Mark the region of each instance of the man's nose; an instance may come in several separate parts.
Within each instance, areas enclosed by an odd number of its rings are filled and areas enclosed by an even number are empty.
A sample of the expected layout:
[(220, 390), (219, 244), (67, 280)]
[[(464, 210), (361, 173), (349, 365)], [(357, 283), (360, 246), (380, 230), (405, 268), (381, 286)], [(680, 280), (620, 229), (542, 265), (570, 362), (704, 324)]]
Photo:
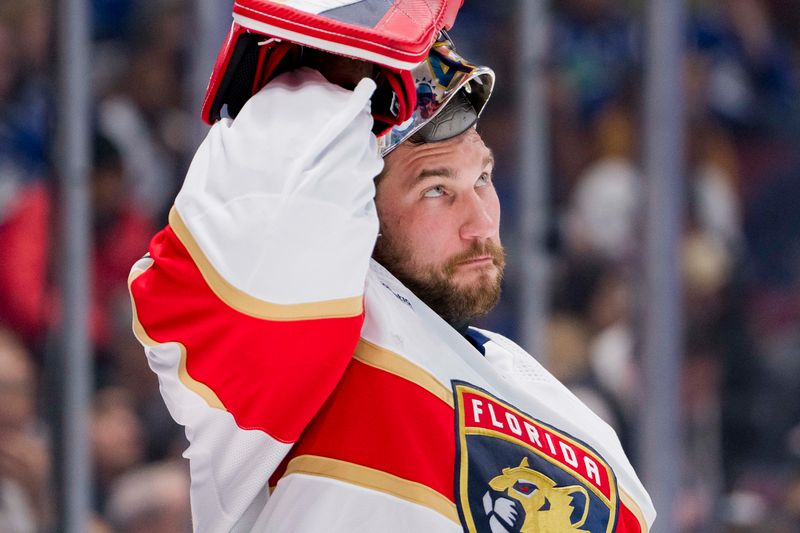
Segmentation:
[(474, 192), (463, 197), (463, 223), (460, 229), (460, 237), (465, 240), (482, 239), (487, 239), (493, 237), (496, 229), (496, 222), (493, 217), (486, 202), (478, 194)]

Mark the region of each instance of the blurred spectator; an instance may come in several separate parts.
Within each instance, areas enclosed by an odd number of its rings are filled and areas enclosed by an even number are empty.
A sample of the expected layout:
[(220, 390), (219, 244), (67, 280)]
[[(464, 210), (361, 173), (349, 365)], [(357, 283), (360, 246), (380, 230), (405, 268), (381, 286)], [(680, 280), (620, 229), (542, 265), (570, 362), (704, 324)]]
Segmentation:
[(36, 378), (31, 356), (17, 337), (8, 330), (0, 329), (0, 531), (7, 533), (24, 533), (45, 530), (52, 522), (49, 485), (50, 467), (50, 450), (47, 442), (40, 433), (40, 425), (36, 415)]
[[(565, 381), (581, 392), (617, 431), (626, 450), (634, 455), (635, 440), (630, 430), (635, 424), (640, 391), (638, 369), (634, 356), (634, 337), (631, 314), (631, 290), (625, 273), (618, 265), (590, 256), (577, 256), (561, 265), (561, 269), (556, 279), (553, 307), (554, 320), (549, 331), (554, 369), (559, 372), (565, 363), (554, 361), (565, 357), (570, 372), (565, 374)], [(570, 373), (580, 378), (569, 379)]]
[(724, 249), (730, 260), (738, 259), (743, 250), (743, 219), (739, 192), (740, 174), (735, 145), (730, 135), (710, 121), (699, 121), (690, 127), (688, 143), (689, 201), (689, 225), (694, 227)]
[(553, 4), (555, 12), (554, 34), (552, 46), (557, 75), (575, 103), (575, 108), (582, 120), (586, 122), (609, 101), (620, 96), (630, 77), (638, 69), (640, 44), (638, 27), (629, 20), (620, 3), (609, 0), (569, 0)]
[(627, 420), (633, 423), (640, 394), (638, 368), (634, 358), (634, 339), (632, 311), (633, 307), (631, 282), (621, 269), (610, 267), (604, 270), (597, 279), (593, 292), (588, 302), (587, 313), (588, 323), (593, 335), (589, 346), (590, 362), (600, 385), (610, 393), (622, 410)]
[(91, 179), (93, 224), (92, 295), (93, 299), (92, 318), (93, 339), (97, 347), (107, 351), (112, 340), (112, 323), (117, 300), (128, 302), (127, 279), (130, 267), (144, 253), (155, 226), (150, 217), (131, 199), (124, 176), (124, 169), (121, 156), (115, 145), (101, 135), (96, 135), (94, 141), (94, 155)]
[(742, 133), (767, 127), (785, 126), (785, 113), (792, 105), (797, 86), (792, 70), (792, 54), (788, 44), (774, 28), (767, 2), (756, 0), (729, 0), (724, 2), (706, 3), (706, 10), (700, 11), (690, 27), (691, 45), (699, 55), (694, 57), (705, 74), (705, 104), (709, 110), (723, 119), (733, 128)]
[[(89, 321), (90, 337), (101, 365), (105, 364), (108, 352), (112, 351), (114, 313), (120, 300), (128, 303), (127, 288), (127, 277), (131, 265), (146, 252), (147, 246), (155, 226), (151, 218), (132, 201), (125, 181), (123, 163), (119, 152), (114, 144), (100, 134), (95, 134), (92, 143), (93, 155), (90, 179), (91, 209), (91, 296)], [(52, 290), (47, 302), (49, 308), (48, 325), (58, 325), (60, 309), (57, 304), (60, 297), (57, 291)], [(19, 239), (26, 239), (25, 244), (38, 250), (41, 245), (30, 238), (30, 232), (23, 232), (27, 221), (23, 221)], [(60, 253), (64, 251), (59, 249), (51, 258), (52, 266), (59, 272)], [(44, 222), (45, 229), (48, 224), (54, 223), (54, 216)]]
[(186, 6), (180, 2), (170, 2), (157, 6), (151, 6), (144, 11), (154, 11), (153, 15), (145, 18), (126, 71), (98, 105), (99, 130), (119, 148), (125, 172), (126, 185), (131, 194), (130, 202), (139, 210), (158, 220), (166, 221), (166, 214), (182, 177), (184, 161), (191, 150), (191, 128), (197, 114), (190, 115), (181, 108), (185, 105), (181, 76), (184, 72), (185, 20), (183, 19)]
[(156, 103), (166, 104), (177, 83), (163, 61), (143, 53), (133, 67), (126, 85), (129, 89), (110, 96), (99, 105), (101, 132), (119, 146), (122, 154), (129, 187), (132, 192), (131, 201), (139, 208), (145, 210), (153, 217), (163, 215), (174, 193), (174, 176), (176, 164), (174, 157), (161, 143), (157, 129), (163, 117), (158, 108), (146, 109), (136, 98), (163, 93), (166, 99)]
[(724, 531), (732, 533), (796, 533), (799, 524), (796, 503), (797, 505), (798, 472), (786, 469), (779, 471), (762, 468), (758, 468), (750, 471), (747, 475), (742, 477), (724, 501)]
[(48, 114), (50, 99), (48, 88), (48, 71), (50, 56), (51, 16), (52, 11), (49, 0), (27, 0), (20, 2), (5, 2), (0, 5), (0, 33), (5, 34), (0, 40), (0, 61), (4, 67), (0, 79), (0, 121), (8, 142), (24, 159), (37, 165), (43, 165), (48, 159)]
[(566, 222), (567, 242), (571, 253), (578, 255), (595, 255), (605, 260), (620, 261), (636, 245), (634, 230), (642, 199), (641, 178), (635, 163), (634, 123), (630, 111), (621, 106), (609, 106), (596, 116), (593, 131), (593, 143), (597, 156), (578, 179), (570, 200)]
[(97, 491), (98, 509), (102, 509), (111, 487), (117, 478), (142, 462), (144, 452), (141, 423), (136, 414), (132, 398), (126, 391), (116, 388), (107, 388), (98, 392), (94, 397), (91, 425), (92, 454), (94, 461), (95, 480)]
[(588, 342), (589, 338), (586, 326), (578, 317), (563, 315), (555, 315), (549, 320), (546, 335), (548, 345), (545, 350), (548, 358), (548, 368), (555, 377), (564, 384), (606, 422), (620, 432), (623, 428), (617, 410), (598, 384), (589, 360)]
[(579, 176), (597, 158), (591, 125), (596, 123), (597, 115), (614, 102), (630, 101), (632, 85), (639, 70), (641, 42), (641, 22), (631, 17), (629, 11), (624, 9), (621, 3), (608, 0), (570, 0), (553, 4), (553, 35), (551, 41), (551, 72), (548, 78), (551, 117), (549, 123), (551, 130), (552, 167), (556, 178), (554, 184), (555, 196), (559, 203), (565, 202), (571, 193)]
[(123, 390), (133, 401), (138, 416), (142, 424), (142, 436), (145, 456), (147, 460), (178, 459), (188, 445), (182, 427), (174, 423), (160, 395), (158, 379), (148, 366), (147, 358), (143, 356), (142, 347), (131, 333), (132, 311), (129, 298), (117, 300), (111, 308), (113, 338), (107, 356), (108, 367), (104, 368), (99, 380), (104, 384)]
[(179, 533), (192, 531), (189, 498), (189, 479), (187, 470), (183, 464), (171, 462), (153, 464), (124, 475), (115, 482), (111, 490), (106, 513), (110, 523), (117, 533)]
[(8, 251), (0, 265), (0, 325), (5, 324), (24, 336), (27, 342), (34, 343), (43, 332), (46, 321), (47, 256), (49, 244), (49, 224), (50, 203), (49, 192), (44, 180), (46, 173), (44, 109), (46, 100), (41, 79), (46, 55), (46, 35), (30, 36), (25, 31), (47, 32), (47, 18), (44, 0), (26, 2), (7, 2), (0, 5), (0, 248)]
[(4, 324), (25, 337), (27, 342), (35, 342), (44, 331), (47, 317), (47, 296), (49, 228), (50, 201), (47, 188), (42, 180), (27, 180), (16, 174), (19, 170), (13, 168), (14, 162), (3, 161), (0, 153), (0, 248), (7, 251), (0, 265), (0, 324)]

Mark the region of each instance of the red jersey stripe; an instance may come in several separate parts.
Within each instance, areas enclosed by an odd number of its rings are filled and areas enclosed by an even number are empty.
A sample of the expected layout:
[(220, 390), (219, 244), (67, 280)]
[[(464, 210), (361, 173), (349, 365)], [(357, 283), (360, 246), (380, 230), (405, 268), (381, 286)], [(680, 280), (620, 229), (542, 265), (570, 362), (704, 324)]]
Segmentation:
[(146, 335), (158, 343), (178, 342), (185, 348), (186, 373), (193, 380), (209, 388), (242, 429), (258, 429), (283, 442), (294, 442), (333, 390), (351, 359), (363, 324), (363, 313), (354, 317), (275, 321), (252, 316), (232, 308), (217, 297), (172, 229), (168, 226), (153, 238), (150, 248), (153, 265), (133, 280), (130, 287), (136, 314)]
[(648, 533), (647, 524), (638, 506), (635, 502), (627, 493), (621, 489), (619, 490), (620, 500), (620, 507), (617, 525), (615, 533)]
[[(354, 359), (350, 365), (340, 384), (303, 434), (302, 438), (291, 452), (291, 456), (312, 455), (334, 459), (382, 471), (397, 477), (429, 487), (454, 503), (454, 481), (455, 441), (453, 409), (438, 397), (414, 383)], [(271, 485), (284, 474), (281, 467), (273, 478)]]

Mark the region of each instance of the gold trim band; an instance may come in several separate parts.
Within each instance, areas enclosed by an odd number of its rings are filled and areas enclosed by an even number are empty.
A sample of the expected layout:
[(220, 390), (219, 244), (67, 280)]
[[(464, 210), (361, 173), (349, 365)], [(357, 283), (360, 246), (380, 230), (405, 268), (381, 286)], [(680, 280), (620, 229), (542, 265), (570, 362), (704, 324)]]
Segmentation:
[(318, 456), (309, 455), (297, 456), (289, 462), (285, 475), (296, 473), (325, 477), (342, 481), (395, 496), (402, 499), (434, 510), (456, 524), (460, 523), (457, 512), (456, 505), (440, 493), (425, 485), (404, 479), (382, 471), (340, 460)]
[(630, 495), (619, 486), (619, 494), (621, 502), (632, 512), (639, 522), (641, 531), (643, 533), (648, 533), (649, 530), (647, 522), (639, 506), (632, 496)]
[[(200, 396), (210, 407), (228, 411), (225, 407), (214, 391), (203, 383), (196, 380), (189, 375), (186, 365), (187, 351), (184, 345), (177, 341), (168, 341), (178, 345), (180, 352), (180, 358), (178, 370), (178, 376), (183, 385)], [(128, 287), (131, 300), (132, 312), (132, 328), (135, 336), (141, 344), (147, 347), (154, 347), (162, 344), (150, 337), (139, 320), (131, 286), (135, 279), (146, 271), (150, 267), (140, 268), (134, 266), (128, 280)]]
[(414, 383), (440, 399), (452, 408), (454, 404), (453, 394), (451, 390), (442, 385), (431, 373), (392, 351), (388, 350), (361, 338), (355, 349), (354, 358), (363, 363), (403, 378)]
[(309, 320), (313, 319), (354, 317), (362, 313), (363, 305), (361, 296), (299, 304), (277, 304), (258, 299), (237, 288), (225, 279), (213, 266), (207, 258), (180, 216), (174, 205), (169, 212), (169, 224), (186, 249), (212, 291), (223, 301), (232, 308), (245, 314), (258, 318), (276, 321)]

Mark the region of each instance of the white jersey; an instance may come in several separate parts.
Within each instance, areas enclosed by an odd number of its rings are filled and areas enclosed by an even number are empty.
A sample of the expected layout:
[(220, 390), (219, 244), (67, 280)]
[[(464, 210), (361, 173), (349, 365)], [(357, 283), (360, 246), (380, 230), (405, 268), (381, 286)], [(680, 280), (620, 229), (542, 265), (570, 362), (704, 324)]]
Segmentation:
[(368, 108), (374, 83), (364, 79), (352, 92), (328, 83), (316, 72), (303, 69), (277, 77), (246, 104), (236, 120), (215, 124), (195, 156), (166, 228), (151, 241), (150, 253), (133, 267), (130, 282), (135, 314), (134, 328), (160, 381), (162, 394), (173, 418), (186, 427), (195, 531), (363, 532), (549, 531), (646, 532), (656, 515), (614, 432), (517, 345), (501, 336), (486, 331), (485, 356), (370, 257), (378, 231), (373, 179), (381, 169)]

